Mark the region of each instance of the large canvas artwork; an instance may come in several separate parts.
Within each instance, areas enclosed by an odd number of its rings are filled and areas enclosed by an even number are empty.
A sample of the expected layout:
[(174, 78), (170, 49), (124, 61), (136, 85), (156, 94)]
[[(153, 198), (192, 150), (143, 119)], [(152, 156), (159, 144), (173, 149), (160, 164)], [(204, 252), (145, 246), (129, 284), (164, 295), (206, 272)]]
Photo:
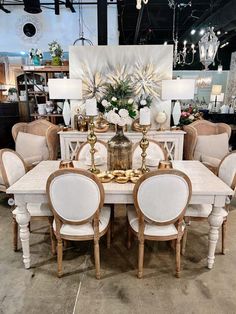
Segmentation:
[[(116, 80), (130, 80), (134, 91), (134, 97), (138, 97), (143, 93), (149, 94), (153, 99), (151, 107), (152, 117), (152, 128), (155, 128), (155, 117), (159, 111), (165, 111), (170, 118), (171, 108), (170, 101), (161, 101), (161, 81), (172, 78), (173, 46), (155, 45), (145, 46), (90, 46), (70, 47), (69, 52), (70, 78), (80, 78), (83, 82), (83, 99), (95, 96), (98, 100), (102, 98), (106, 84), (109, 83), (113, 84)], [(72, 113), (79, 102), (72, 102)], [(168, 118), (165, 127), (170, 126), (170, 120)]]

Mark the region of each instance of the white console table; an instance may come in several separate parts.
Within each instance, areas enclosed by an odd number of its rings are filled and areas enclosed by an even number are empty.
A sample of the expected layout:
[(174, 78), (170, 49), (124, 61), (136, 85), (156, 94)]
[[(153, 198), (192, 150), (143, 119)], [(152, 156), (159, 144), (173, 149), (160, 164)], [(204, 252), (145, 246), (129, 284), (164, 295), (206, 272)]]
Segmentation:
[[(148, 138), (155, 140), (163, 144), (168, 153), (168, 157), (172, 160), (182, 160), (183, 154), (183, 146), (184, 136), (185, 132), (180, 130), (172, 131), (156, 131), (152, 130), (147, 133)], [(61, 156), (62, 159), (69, 159), (74, 160), (75, 156), (78, 149), (82, 143), (87, 141), (87, 132), (81, 132), (75, 130), (71, 131), (61, 131), (58, 133), (60, 138)], [(134, 143), (140, 141), (142, 134), (139, 132), (125, 132), (125, 135)], [(105, 133), (96, 133), (98, 139), (102, 140), (106, 142), (116, 133), (112, 132), (107, 132)]]

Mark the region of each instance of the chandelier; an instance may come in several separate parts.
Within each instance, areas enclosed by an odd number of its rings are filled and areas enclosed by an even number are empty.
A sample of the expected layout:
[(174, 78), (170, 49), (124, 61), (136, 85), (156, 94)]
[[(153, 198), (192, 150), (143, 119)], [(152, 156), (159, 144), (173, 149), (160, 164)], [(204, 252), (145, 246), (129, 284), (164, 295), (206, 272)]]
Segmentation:
[(148, 0), (136, 0), (136, 7), (139, 11), (141, 9), (142, 3), (143, 2), (145, 4), (149, 3), (148, 2)]
[(208, 66), (213, 63), (220, 43), (217, 37), (214, 32), (213, 27), (209, 27), (207, 31), (200, 40), (198, 44), (199, 44), (199, 48), (200, 62), (204, 65), (206, 70), (208, 70)]
[[(180, 7), (181, 4), (176, 5), (178, 4), (173, 0), (169, 0), (168, 3), (169, 7), (174, 10), (173, 11), (173, 25), (172, 34), (174, 45), (173, 63), (175, 68), (177, 65), (183, 65), (181, 66), (187, 65), (191, 65), (194, 61), (194, 57), (196, 52), (195, 47), (194, 43), (189, 47), (188, 48), (186, 39), (183, 43), (183, 46), (182, 50), (178, 50), (179, 43), (178, 38), (178, 32), (176, 29), (176, 7)], [(190, 7), (191, 5), (191, 0), (185, 7), (189, 5)]]

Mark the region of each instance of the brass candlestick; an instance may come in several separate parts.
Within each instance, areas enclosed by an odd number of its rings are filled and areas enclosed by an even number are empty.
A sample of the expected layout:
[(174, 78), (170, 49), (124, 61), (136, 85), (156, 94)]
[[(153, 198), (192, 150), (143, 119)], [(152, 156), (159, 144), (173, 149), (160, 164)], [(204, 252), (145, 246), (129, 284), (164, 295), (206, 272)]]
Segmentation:
[(143, 136), (140, 142), (140, 147), (142, 150), (141, 156), (142, 158), (142, 164), (140, 170), (143, 172), (141, 173), (149, 172), (150, 170), (150, 169), (146, 167), (146, 158), (147, 154), (146, 151), (149, 145), (149, 142), (146, 136), (149, 126), (150, 125), (140, 125), (140, 128), (141, 126)]
[(97, 141), (97, 137), (94, 132), (94, 116), (90, 116), (89, 119), (89, 132), (87, 138), (87, 140), (91, 147), (90, 151), (91, 157), (91, 166), (88, 170), (93, 173), (97, 174), (100, 173), (100, 170), (96, 168), (95, 163), (94, 157), (95, 153), (95, 145)]

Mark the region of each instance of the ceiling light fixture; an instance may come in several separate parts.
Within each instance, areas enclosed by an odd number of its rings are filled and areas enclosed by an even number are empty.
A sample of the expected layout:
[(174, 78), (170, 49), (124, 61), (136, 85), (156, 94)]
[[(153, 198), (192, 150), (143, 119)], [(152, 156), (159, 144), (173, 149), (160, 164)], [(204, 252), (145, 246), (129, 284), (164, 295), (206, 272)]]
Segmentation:
[(196, 30), (194, 29), (191, 30), (191, 35), (194, 35), (196, 32)]
[(204, 35), (205, 31), (204, 29), (201, 29), (199, 33), (201, 36)]
[(223, 43), (220, 47), (221, 48), (223, 48), (229, 44), (229, 42), (227, 42)]
[(219, 29), (217, 32), (217, 35), (221, 35), (221, 31)]
[[(169, 7), (174, 10), (173, 11), (173, 26), (172, 33), (174, 45), (173, 64), (175, 68), (177, 65), (183, 65), (181, 66), (187, 65), (191, 65), (194, 61), (194, 57), (196, 52), (194, 44), (193, 44), (189, 47), (186, 40), (183, 43), (183, 49), (178, 51), (179, 40), (178, 42), (178, 33), (176, 25), (176, 9), (180, 8), (179, 7), (179, 3), (178, 5), (174, 0), (169, 0), (168, 3)], [(190, 2), (187, 4), (190, 5)]]
[(205, 66), (205, 70), (208, 70), (208, 66), (213, 63), (220, 43), (218, 40), (218, 37), (216, 36), (214, 32), (213, 27), (209, 27), (207, 31), (200, 40), (198, 44), (199, 44), (199, 48), (200, 62)]
[(136, 7), (139, 11), (141, 9), (142, 3), (143, 2), (145, 4), (149, 3), (148, 2), (148, 0), (136, 0)]

